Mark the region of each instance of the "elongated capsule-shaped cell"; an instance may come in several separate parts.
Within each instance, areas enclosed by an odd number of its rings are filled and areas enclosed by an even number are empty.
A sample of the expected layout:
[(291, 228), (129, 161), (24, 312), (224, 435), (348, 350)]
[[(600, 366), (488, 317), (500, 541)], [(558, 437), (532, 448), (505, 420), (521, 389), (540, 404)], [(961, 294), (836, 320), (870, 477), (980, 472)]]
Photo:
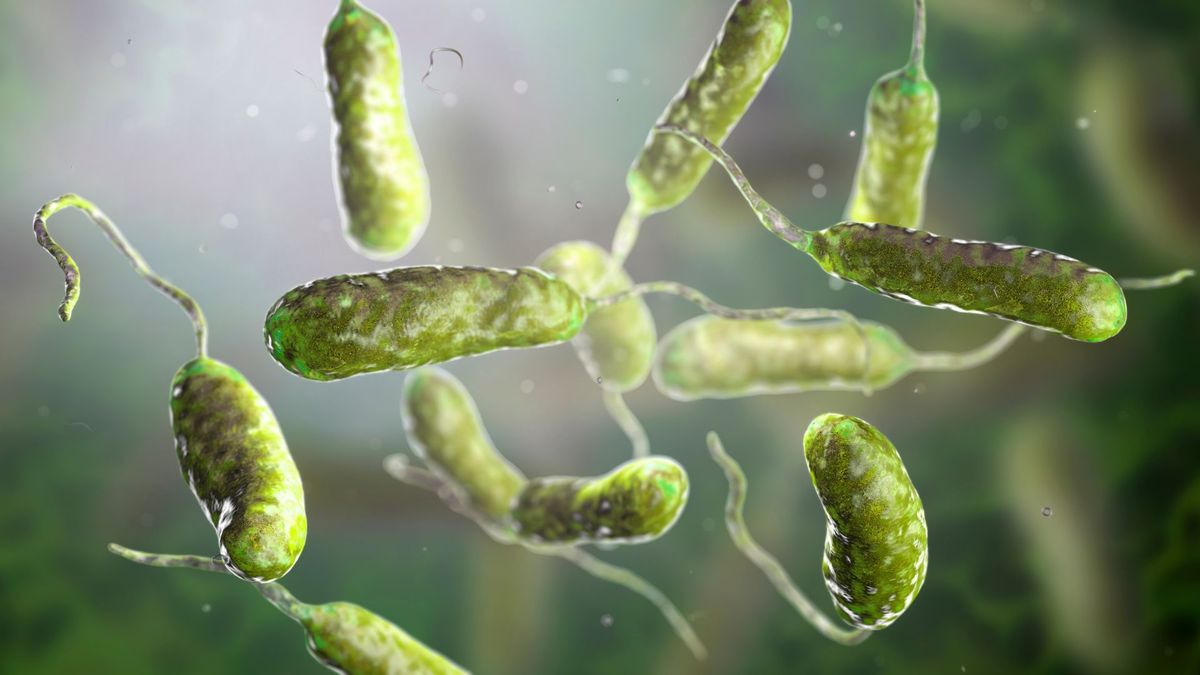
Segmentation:
[(862, 148), (846, 213), (847, 221), (880, 222), (916, 228), (921, 227), (927, 177), (934, 153), (938, 126), (939, 104), (936, 88), (926, 75), (924, 64), (925, 0), (915, 0), (913, 47), (909, 61), (903, 68), (884, 75), (871, 88), (868, 97), (862, 140)]
[(687, 500), (689, 479), (682, 466), (670, 458), (653, 456), (628, 461), (603, 476), (587, 478), (561, 477), (531, 479), (520, 495), (512, 514), (519, 536), (541, 543), (611, 542), (634, 543), (654, 539), (668, 531), (682, 512)]
[(509, 513), (526, 482), (524, 475), (502, 456), (491, 442), (474, 402), (469, 393), (453, 375), (437, 367), (424, 367), (409, 374), (405, 382), (401, 409), (406, 435), (416, 454), (451, 487), (461, 490), (470, 503), (492, 519), (500, 521)]
[(567, 284), (533, 267), (513, 270), (473, 267), (420, 266), (319, 279), (288, 291), (271, 308), (265, 320), (264, 337), (270, 354), (286, 369), (306, 379), (322, 381), (336, 380), (364, 373), (406, 369), (509, 348), (525, 348), (559, 343), (573, 338), (581, 329), (587, 314), (586, 300)]
[[(609, 391), (624, 392), (638, 388), (649, 374), (653, 359), (657, 335), (654, 320), (642, 297), (631, 297), (618, 303), (595, 310), (588, 316), (581, 332), (573, 341), (577, 354), (590, 375)], [(583, 296), (593, 298), (609, 296), (632, 288), (632, 280), (623, 270), (613, 269), (610, 257), (604, 249), (588, 241), (571, 241), (556, 245), (539, 256), (534, 264), (570, 285)]]
[(305, 544), (307, 530), (303, 486), (279, 426), (267, 402), (237, 370), (217, 360), (200, 357), (182, 366), (173, 378), (171, 394), (171, 416), (179, 462), (184, 477), (217, 532), (221, 554), (231, 572), (249, 581), (264, 582), (280, 578), (293, 567)]
[(826, 272), (892, 298), (918, 305), (993, 316), (1053, 331), (1083, 342), (1100, 342), (1115, 336), (1124, 327), (1127, 317), (1126, 297), (1117, 281), (1107, 272), (1066, 256), (1026, 246), (946, 238), (924, 231), (884, 224), (847, 222), (813, 233), (806, 250)]
[(441, 654), (428, 647), (388, 620), (358, 605), (346, 602), (333, 602), (319, 605), (304, 605), (299, 609), (297, 618), (308, 634), (308, 647), (311, 654), (319, 661), (337, 672), (359, 675), (466, 675), (466, 671)]
[(839, 615), (852, 626), (875, 631), (891, 624), (910, 606), (924, 583), (927, 567), (927, 528), (922, 503), (894, 446), (880, 431), (859, 418), (829, 413), (812, 420), (804, 436), (804, 451), (812, 480), (827, 517), (827, 530), (822, 568), (828, 590)]
[(393, 260), (407, 254), (422, 237), (430, 217), (431, 205), (429, 180), (406, 110), (399, 50), (395, 36), (387, 22), (354, 0), (342, 0), (328, 27), (324, 41), (325, 64), (334, 118), (335, 175), (340, 188), (346, 240), (362, 254), (373, 259)]
[(711, 316), (701, 316), (683, 323), (666, 335), (659, 344), (653, 375), (657, 388), (670, 398), (683, 401), (710, 398), (733, 398), (766, 394), (781, 394), (823, 390), (874, 391), (889, 387), (913, 371), (964, 370), (987, 363), (1009, 346), (1024, 329), (1020, 326), (1011, 326), (981, 348), (961, 353), (915, 352), (894, 329), (876, 322), (861, 321), (861, 329), (848, 322), (790, 323), (786, 322), (732, 320)]
[(794, 247), (809, 254), (828, 273), (894, 299), (935, 308), (989, 315), (1059, 333), (1076, 340), (1098, 342), (1114, 337), (1126, 323), (1127, 309), (1124, 294), (1118, 282), (1107, 272), (1066, 256), (1027, 246), (945, 238), (926, 231), (880, 223), (843, 222), (813, 233), (799, 228), (757, 193), (731, 156), (712, 142), (678, 127), (661, 127), (662, 132), (680, 135), (710, 152), (726, 171), (767, 230)]
[[(752, 103), (782, 55), (790, 32), (792, 10), (789, 0), (737, 0), (733, 5), (718, 36), (696, 71), (666, 108), (658, 122), (676, 124), (721, 143), (728, 136)], [(666, 210), (680, 203), (691, 193), (713, 162), (704, 152), (678, 139), (651, 133), (626, 178), (632, 208), (644, 214)]]
[[(788, 393), (816, 389), (878, 389), (889, 385), (904, 375), (911, 366), (912, 352), (892, 329), (873, 322), (861, 321), (861, 330), (847, 322), (828, 322), (797, 324), (775, 321), (744, 321), (702, 316), (686, 322), (672, 330), (660, 343), (653, 372), (655, 384), (662, 393), (676, 400), (692, 400), (706, 398), (731, 398), (770, 393)], [(869, 350), (869, 372), (864, 372)]]

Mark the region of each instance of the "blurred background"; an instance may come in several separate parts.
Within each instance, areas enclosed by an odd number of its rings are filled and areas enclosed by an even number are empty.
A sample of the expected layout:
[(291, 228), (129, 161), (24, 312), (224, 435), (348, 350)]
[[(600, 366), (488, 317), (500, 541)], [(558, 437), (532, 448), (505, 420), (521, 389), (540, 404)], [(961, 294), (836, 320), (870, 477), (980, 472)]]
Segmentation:
[[(828, 673), (1197, 672), (1200, 668), (1200, 398), (1197, 384), (1200, 285), (1129, 294), (1129, 324), (1117, 338), (1094, 346), (1035, 333), (990, 365), (971, 372), (912, 376), (870, 397), (843, 392), (676, 404), (646, 385), (629, 397), (658, 452), (678, 458), (691, 472), (692, 500), (676, 528), (658, 542), (599, 554), (656, 582), (687, 613), (712, 653), (706, 664), (694, 661), (649, 602), (560, 562), (496, 544), (432, 496), (393, 481), (380, 469), (384, 455), (406, 449), (399, 417), (399, 372), (323, 384), (300, 380), (274, 364), (261, 343), (261, 318), (281, 292), (315, 277), (379, 268), (343, 243), (334, 191), (320, 42), (335, 1), (50, 0), (0, 3), (0, 207), (0, 587), (0, 671), (48, 673), (324, 673), (305, 652), (301, 630), (231, 576), (138, 567), (105, 553), (106, 541), (159, 552), (214, 553), (214, 536), (180, 477), (168, 422), (168, 381), (193, 352), (190, 326), (177, 308), (144, 284), (80, 213), (58, 215), (51, 230), (82, 266), (83, 297), (69, 326), (56, 319), (63, 275), (30, 236), (31, 213), (57, 194), (75, 190), (104, 208), (155, 268), (199, 299), (211, 321), (211, 354), (243, 371), (274, 406), (306, 484), (309, 544), (285, 584), (303, 600), (360, 602), (477, 673)], [(944, 235), (1036, 245), (1080, 258), (1120, 276), (1152, 276), (1200, 261), (1200, 5), (1182, 0), (930, 0), (927, 67), (943, 101), (939, 141), (929, 185), (926, 227)], [(410, 113), (432, 178), (434, 213), (427, 235), (402, 264), (523, 265), (556, 242), (583, 238), (607, 245), (625, 201), (624, 176), (653, 122), (704, 54), (728, 10), (729, 0), (579, 3), (550, 0), (373, 0), (400, 38)], [(821, 607), (830, 609), (819, 571), (825, 521), (804, 469), (799, 439), (810, 418), (830, 410), (864, 417), (898, 446), (926, 506), (932, 551), (927, 584), (901, 621), (854, 649), (828, 643), (804, 622), (732, 546), (721, 522), (726, 484), (704, 448), (704, 433), (715, 428), (751, 479), (747, 521)], [(866, 92), (876, 77), (905, 63), (912, 33), (907, 0), (797, 1), (790, 44), (778, 69), (727, 145), (761, 191), (800, 225), (819, 229), (840, 219), (858, 154)], [(628, 266), (635, 279), (685, 281), (730, 306), (836, 306), (895, 327), (917, 349), (970, 349), (1002, 328), (994, 319), (914, 307), (831, 282), (816, 265), (763, 231), (724, 176), (712, 171), (688, 202), (648, 221)], [(629, 448), (569, 346), (489, 354), (448, 366), (471, 389), (497, 446), (529, 475), (600, 474), (629, 457)], [(660, 334), (697, 311), (682, 300), (652, 297)], [(419, 83), (435, 47), (455, 47), (466, 61), (438, 52), (427, 89)]]

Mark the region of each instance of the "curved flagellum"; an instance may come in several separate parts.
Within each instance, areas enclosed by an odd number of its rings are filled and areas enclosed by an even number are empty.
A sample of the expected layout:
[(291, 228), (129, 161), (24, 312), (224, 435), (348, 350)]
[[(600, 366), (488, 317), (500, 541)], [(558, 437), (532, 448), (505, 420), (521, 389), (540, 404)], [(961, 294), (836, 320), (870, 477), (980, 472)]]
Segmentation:
[(183, 476), (217, 532), (221, 555), (231, 572), (249, 581), (264, 582), (280, 578), (292, 568), (304, 547), (307, 530), (303, 486), (281, 430), (267, 402), (238, 371), (221, 362), (201, 357), (182, 366), (173, 378), (171, 394), (171, 413), (177, 453)]
[(416, 454), (453, 489), (459, 490), (467, 500), (489, 518), (499, 522), (507, 516), (526, 482), (524, 475), (502, 456), (492, 443), (470, 394), (453, 375), (437, 367), (426, 367), (415, 371), (406, 378), (401, 407), (406, 435)]
[[(467, 672), (444, 656), (415, 639), (402, 629), (376, 614), (355, 604), (340, 602), (312, 605), (297, 600), (281, 583), (255, 583), (255, 587), (264, 598), (283, 613), (302, 625), (306, 632), (309, 651), (319, 662), (336, 672), (352, 675), (463, 675)], [(194, 555), (157, 554), (137, 551), (115, 544), (108, 544), (109, 551), (130, 561), (149, 566), (168, 568), (186, 568), (223, 573), (230, 572), (220, 560)]]
[(334, 117), (335, 177), (339, 186), (347, 241), (362, 254), (373, 259), (393, 260), (409, 252), (422, 237), (431, 214), (430, 184), (406, 110), (399, 50), (393, 33), (386, 21), (353, 0), (343, 0), (329, 25), (324, 40), (325, 65)]
[(477, 267), (416, 266), (377, 272), (338, 276), (317, 280), (292, 289), (276, 302), (265, 319), (264, 338), (273, 357), (286, 369), (307, 379), (325, 381), (385, 370), (403, 370), (508, 348), (524, 348), (564, 342), (577, 335), (588, 313), (584, 299), (569, 285), (533, 267), (512, 270)]
[(1060, 333), (1069, 338), (1090, 342), (1103, 341), (1116, 335), (1125, 324), (1127, 313), (1124, 295), (1119, 284), (1106, 272), (1066, 256), (1026, 246), (944, 238), (926, 231), (878, 223), (844, 222), (814, 233), (799, 228), (757, 193), (731, 156), (712, 142), (677, 127), (663, 126), (661, 132), (679, 135), (710, 152), (726, 171), (766, 228), (792, 246), (809, 254), (830, 274), (892, 298), (934, 308), (984, 314)]
[(43, 205), (35, 214), (33, 229), (39, 245), (55, 259), (65, 274), (65, 296), (58, 312), (64, 322), (70, 319), (75, 305), (79, 298), (81, 281), (79, 268), (73, 259), (50, 235), (47, 228), (47, 222), (53, 215), (66, 208), (75, 208), (83, 212), (97, 226), (101, 229), (111, 242), (129, 261), (137, 273), (155, 288), (179, 305), (191, 321), (195, 332), (198, 356), (205, 356), (207, 347), (207, 324), (201, 309), (192, 297), (154, 272), (114, 224), (95, 204), (77, 194), (67, 193)]
[(924, 582), (928, 563), (927, 541), (928, 535), (922, 503), (893, 444), (880, 432), (861, 418), (828, 413), (813, 420), (804, 434), (804, 451), (812, 480), (828, 520), (822, 571), (837, 612), (850, 625), (867, 630), (881, 630), (897, 620), (915, 599)]
[(532, 479), (521, 493), (511, 515), (518, 535), (537, 543), (555, 543), (596, 542), (633, 543), (657, 538), (670, 529), (682, 512), (687, 500), (689, 480), (683, 467), (670, 458), (653, 456), (629, 461), (602, 476), (589, 478), (553, 477)]
[(781, 563), (754, 539), (744, 519), (744, 509), (749, 487), (748, 481), (740, 465), (726, 450), (715, 431), (707, 435), (707, 445), (714, 460), (721, 468), (729, 484), (729, 491), (725, 507), (725, 522), (731, 539), (738, 548), (755, 566), (759, 568), (780, 594), (811, 625), (826, 638), (847, 646), (857, 645), (870, 636), (870, 632), (860, 628), (850, 629), (842, 627), (822, 613), (793, 580)]

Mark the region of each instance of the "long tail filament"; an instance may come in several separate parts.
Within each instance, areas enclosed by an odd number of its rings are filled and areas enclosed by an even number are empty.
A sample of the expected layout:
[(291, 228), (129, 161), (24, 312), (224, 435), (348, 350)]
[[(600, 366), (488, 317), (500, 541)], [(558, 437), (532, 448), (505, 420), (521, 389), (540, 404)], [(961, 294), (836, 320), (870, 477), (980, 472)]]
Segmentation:
[(59, 211), (69, 207), (74, 207), (85, 213), (105, 234), (112, 243), (130, 262), (136, 272), (153, 286), (178, 304), (188, 316), (194, 325), (197, 347), (197, 354), (202, 357), (207, 355), (207, 326), (202, 310), (192, 297), (154, 272), (108, 217), (91, 202), (75, 194), (67, 193), (43, 205), (34, 216), (33, 228), (39, 245), (53, 257), (64, 272), (66, 283), (65, 297), (59, 308), (59, 315), (64, 322), (69, 320), (80, 293), (80, 271), (74, 260), (50, 235), (46, 227), (46, 222)]

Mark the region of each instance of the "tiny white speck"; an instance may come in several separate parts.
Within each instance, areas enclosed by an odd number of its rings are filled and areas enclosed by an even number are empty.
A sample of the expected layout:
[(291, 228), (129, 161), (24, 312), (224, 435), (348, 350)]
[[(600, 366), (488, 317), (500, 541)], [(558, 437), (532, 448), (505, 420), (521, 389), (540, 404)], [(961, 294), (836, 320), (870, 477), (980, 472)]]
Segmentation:
[(630, 74), (629, 71), (623, 68), (613, 68), (607, 72), (607, 80), (612, 83), (622, 84), (628, 82), (630, 78)]
[(1090, 128), (1091, 122), (1090, 117), (1082, 116), (1077, 118), (1075, 124), (1077, 129), (1082, 130), (1086, 130)]
[(814, 180), (818, 180), (822, 178), (824, 174), (824, 169), (822, 165), (813, 163), (808, 168), (808, 174), (810, 178)]
[(553, 193), (557, 190), (555, 185), (552, 185), (548, 186), (547, 191), (549, 193)]
[(827, 189), (825, 185), (821, 183), (816, 183), (812, 188), (812, 193), (814, 197), (820, 199), (826, 197)]
[(110, 57), (110, 63), (113, 68), (122, 68), (126, 64), (127, 60), (124, 54), (119, 52), (114, 52)]
[(607, 628), (611, 627), (614, 623), (614, 620), (611, 614), (605, 613), (600, 618), (600, 623), (602, 627)]
[(853, 138), (857, 136), (857, 132), (856, 130), (852, 130), (849, 132), (849, 136), (852, 138)]
[(296, 140), (301, 143), (305, 143), (310, 141), (316, 136), (316, 128), (312, 125), (306, 125), (296, 132)]
[(524, 80), (516, 80), (513, 84), (513, 89), (515, 93), (522, 95), (528, 92), (529, 88), (528, 83)]
[(209, 613), (212, 609), (212, 605), (208, 603), (204, 603), (201, 607), (201, 611), (204, 613)]
[(246, 107), (245, 112), (247, 116), (251, 118), (255, 118), (259, 116), (260, 110), (259, 106), (255, 104), (251, 104)]
[(478, 23), (483, 22), (486, 18), (486, 11), (481, 8), (476, 8), (471, 11), (470, 16), (472, 20)]
[(1044, 506), (1041, 510), (1041, 515), (1044, 517), (1051, 517), (1053, 514), (1053, 508), (1050, 506)]
[(451, 253), (461, 253), (464, 249), (464, 243), (462, 239), (458, 238), (450, 238), (447, 243), (447, 247)]
[(829, 279), (829, 286), (831, 290), (836, 291), (842, 290), (846, 285), (846, 281), (840, 277), (832, 276)]
[(577, 200), (575, 203), (575, 208), (580, 211), (583, 207), (583, 202)]
[(917, 382), (913, 389), (913, 393), (917, 395), (923, 394), (926, 390), (926, 385), (921, 382)]
[(525, 394), (529, 394), (533, 392), (535, 387), (534, 382), (530, 379), (523, 379), (519, 384), (519, 389), (521, 393)]
[(446, 92), (442, 97), (442, 104), (447, 108), (453, 108), (457, 106), (459, 98), (454, 92)]
[(239, 219), (234, 213), (226, 213), (221, 216), (219, 221), (221, 226), (227, 229), (233, 230), (239, 227)]
[(837, 22), (830, 27), (829, 32), (830, 37), (837, 37), (841, 33), (843, 29), (843, 25), (841, 22)]

